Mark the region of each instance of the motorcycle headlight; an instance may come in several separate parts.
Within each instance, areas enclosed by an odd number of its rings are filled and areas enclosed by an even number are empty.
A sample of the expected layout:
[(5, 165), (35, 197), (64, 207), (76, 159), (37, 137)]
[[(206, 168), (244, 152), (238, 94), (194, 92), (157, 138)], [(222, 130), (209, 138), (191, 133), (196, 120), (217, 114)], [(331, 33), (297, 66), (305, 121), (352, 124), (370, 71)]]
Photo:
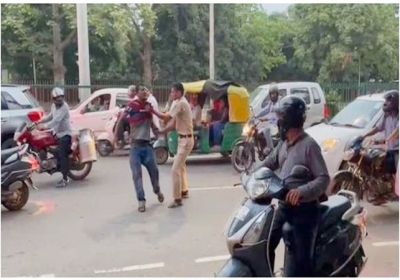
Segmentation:
[(265, 211), (258, 215), (258, 216), (251, 227), (249, 229), (243, 237), (241, 243), (244, 244), (248, 244), (250, 245), (258, 242), (261, 236), (266, 220), (267, 216)]
[(350, 150), (346, 150), (344, 153), (344, 155), (343, 159), (346, 161), (348, 161), (352, 159), (355, 153), (354, 149), (348, 149)]
[(253, 126), (247, 123), (243, 128), (242, 132), (242, 136), (251, 136), (251, 134), (253, 130)]
[[(248, 194), (250, 198), (255, 199), (259, 198), (261, 196), (266, 193), (268, 189), (271, 181), (271, 179), (257, 180), (252, 179), (247, 181), (246, 189)], [(250, 185), (249, 183), (250, 181)]]

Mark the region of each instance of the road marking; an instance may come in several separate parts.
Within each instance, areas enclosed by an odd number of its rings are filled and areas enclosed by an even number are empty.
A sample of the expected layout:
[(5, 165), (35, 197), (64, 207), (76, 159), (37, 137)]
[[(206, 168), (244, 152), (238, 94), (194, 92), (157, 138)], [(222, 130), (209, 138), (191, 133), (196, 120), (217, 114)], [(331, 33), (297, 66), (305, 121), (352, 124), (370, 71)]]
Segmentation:
[(238, 186), (220, 186), (216, 187), (204, 187), (190, 188), (191, 191), (196, 191), (211, 190), (215, 190), (232, 189), (242, 189)]
[(45, 274), (38, 276), (39, 275), (25, 276), (20, 276), (16, 278), (38, 278), (36, 277), (45, 278), (54, 278), (55, 276), (55, 274)]
[(372, 243), (373, 246), (378, 247), (394, 246), (399, 246), (399, 241), (390, 241), (386, 242), (378, 242)]
[(164, 267), (164, 263), (153, 263), (151, 264), (137, 265), (119, 268), (114, 268), (110, 270), (95, 270), (94, 274), (100, 274), (111, 273), (128, 271), (141, 270), (151, 269), (156, 268), (160, 268)]
[(216, 256), (201, 258), (195, 260), (196, 263), (200, 263), (211, 262), (225, 260), (229, 259), (232, 256), (228, 255), (219, 255), (221, 256)]
[(43, 201), (31, 201), (31, 203), (34, 203), (38, 208), (38, 210), (32, 214), (34, 215), (38, 215), (43, 214), (50, 213), (54, 212), (55, 208), (55, 204), (53, 202)]

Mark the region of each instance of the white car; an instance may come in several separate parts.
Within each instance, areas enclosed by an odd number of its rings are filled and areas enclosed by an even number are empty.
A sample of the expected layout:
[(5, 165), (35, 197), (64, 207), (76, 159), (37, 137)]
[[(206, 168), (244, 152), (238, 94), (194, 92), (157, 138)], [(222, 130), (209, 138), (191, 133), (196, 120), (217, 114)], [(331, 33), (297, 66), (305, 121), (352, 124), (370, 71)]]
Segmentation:
[[(340, 170), (343, 163), (344, 152), (348, 143), (358, 136), (362, 136), (373, 130), (373, 129), (383, 117), (383, 112), (382, 108), (384, 103), (384, 93), (380, 93), (378, 94), (366, 95), (357, 98), (349, 104), (334, 117), (332, 119), (329, 123), (317, 125), (306, 129), (306, 132), (317, 141), (320, 146), (331, 177), (339, 170)], [(379, 139), (383, 138), (383, 133), (379, 133), (376, 135), (371, 137), (371, 139)], [(369, 142), (368, 138), (363, 142)]]
[(95, 91), (91, 94), (89, 98), (77, 105), (74, 109), (70, 110), (71, 124), (73, 128), (88, 128), (93, 130), (96, 138), (97, 138), (100, 133), (104, 132), (107, 122), (112, 119), (116, 110), (125, 106), (129, 103), (128, 92), (128, 88), (106, 88)]
[[(307, 119), (305, 125), (306, 128), (324, 122), (329, 119), (329, 111), (324, 92), (318, 83), (310, 82), (283, 82), (277, 84), (280, 98), (289, 95), (295, 95), (303, 98), (307, 105), (308, 112), (307, 113)], [(255, 89), (250, 95), (251, 100), (250, 105), (253, 109), (255, 115), (257, 115), (266, 107), (269, 100), (269, 89), (270, 83), (265, 85), (262, 85)]]

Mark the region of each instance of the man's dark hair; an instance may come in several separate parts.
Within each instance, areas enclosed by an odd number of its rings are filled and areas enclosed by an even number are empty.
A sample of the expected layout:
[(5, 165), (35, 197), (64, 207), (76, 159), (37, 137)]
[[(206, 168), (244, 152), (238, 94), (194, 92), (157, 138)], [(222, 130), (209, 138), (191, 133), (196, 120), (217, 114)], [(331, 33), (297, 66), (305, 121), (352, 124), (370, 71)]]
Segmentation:
[(182, 83), (177, 83), (173, 85), (172, 88), (176, 90), (176, 91), (180, 91), (183, 95), (184, 91), (184, 89)]
[(141, 86), (140, 85), (136, 85), (135, 88), (135, 92), (138, 93), (140, 89)]

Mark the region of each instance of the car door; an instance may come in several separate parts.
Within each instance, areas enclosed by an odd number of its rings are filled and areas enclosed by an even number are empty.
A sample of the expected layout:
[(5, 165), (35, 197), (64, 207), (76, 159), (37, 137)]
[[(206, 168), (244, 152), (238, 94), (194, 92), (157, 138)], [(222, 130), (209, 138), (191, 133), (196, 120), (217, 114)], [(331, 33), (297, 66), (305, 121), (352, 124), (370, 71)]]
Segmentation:
[(307, 108), (307, 117), (304, 126), (306, 128), (312, 125), (315, 121), (315, 114), (316, 114), (312, 98), (311, 97), (310, 90), (308, 87), (304, 86), (300, 86), (296, 87), (292, 87), (290, 90), (290, 94), (293, 95), (303, 98), (306, 104)]
[(320, 90), (316, 87), (311, 87), (311, 94), (313, 102), (312, 110), (311, 108), (314, 123), (319, 123), (325, 119), (324, 111), (325, 109), (325, 103), (324, 103), (322, 90)]
[(82, 128), (88, 128), (94, 131), (96, 137), (105, 130), (106, 123), (112, 118), (112, 111), (110, 107), (111, 99), (111, 93), (104, 93), (94, 96), (87, 101), (80, 110), (80, 114), (75, 116), (72, 122), (73, 127), (77, 129)]

